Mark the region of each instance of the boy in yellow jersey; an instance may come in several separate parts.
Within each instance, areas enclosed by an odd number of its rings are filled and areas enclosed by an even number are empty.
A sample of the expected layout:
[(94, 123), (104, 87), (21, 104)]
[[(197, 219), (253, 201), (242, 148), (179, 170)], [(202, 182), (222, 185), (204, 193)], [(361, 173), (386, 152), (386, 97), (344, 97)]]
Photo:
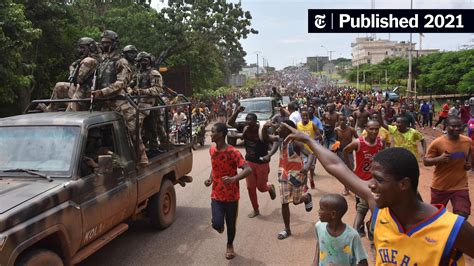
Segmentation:
[[(319, 134), (319, 130), (317, 126), (309, 119), (309, 114), (307, 110), (303, 110), (301, 113), (301, 117), (302, 119), (301, 121), (297, 123), (297, 130), (304, 133), (305, 134), (309, 135), (312, 139), (316, 139)], [(314, 174), (315, 168), (315, 163), (310, 164), (309, 173), (309, 177), (311, 189), (315, 189), (314, 179), (315, 173)], [(303, 159), (305, 164), (309, 158), (303, 154)], [(309, 152), (310, 150), (308, 146), (307, 145), (306, 147)], [(305, 183), (305, 188), (307, 191), (307, 186)]]
[(474, 246), (472, 242), (474, 238), (474, 227), (465, 221), (464, 217), (449, 212), (441, 205), (431, 205), (420, 201), (417, 195), (419, 172), (418, 162), (411, 152), (403, 148), (392, 148), (379, 152), (373, 159), (371, 170), (373, 179), (369, 182), (358, 179), (352, 171), (333, 153), (298, 131), (292, 130), (292, 134), (287, 137), (286, 142), (295, 140), (307, 144), (316, 155), (327, 172), (334, 176), (356, 194), (368, 202), (370, 208), (374, 213), (372, 223), (374, 230), (374, 242), (376, 250), (376, 265), (464, 265), (462, 252), (474, 258)]

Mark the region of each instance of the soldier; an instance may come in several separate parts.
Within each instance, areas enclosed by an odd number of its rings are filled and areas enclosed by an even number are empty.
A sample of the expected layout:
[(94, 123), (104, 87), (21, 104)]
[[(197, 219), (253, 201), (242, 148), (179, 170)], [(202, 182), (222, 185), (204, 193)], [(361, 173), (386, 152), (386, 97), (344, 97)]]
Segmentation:
[[(75, 74), (70, 81), (75, 85), (77, 84), (79, 86), (74, 86), (74, 92), (71, 98), (74, 99), (82, 99), (90, 97), (90, 92), (93, 86), (94, 78), (95, 73), (96, 75), (96, 69), (100, 62), (99, 50), (95, 42), (92, 38), (84, 37), (78, 40), (78, 51), (82, 59)], [(83, 103), (79, 102), (75, 103), (73, 102), (68, 105), (67, 111), (84, 111), (89, 109), (89, 103)]]
[(135, 67), (136, 59), (138, 52), (137, 48), (133, 45), (126, 45), (122, 50), (122, 56), (128, 61), (131, 66)]
[[(101, 43), (103, 55), (103, 60), (98, 67), (96, 81), (96, 90), (92, 91), (92, 97), (102, 97), (125, 96), (127, 87), (132, 77), (132, 72), (128, 61), (118, 53), (118, 47), (119, 43), (118, 34), (110, 30), (105, 30), (101, 36)], [(136, 137), (136, 123), (135, 119), (136, 115), (136, 111), (125, 99), (113, 99), (115, 100), (108, 101), (104, 107), (107, 110), (120, 112), (123, 116), (130, 136), (138, 149), (139, 161), (138, 166), (143, 167), (148, 164), (148, 160), (142, 140), (140, 136)]]
[[(58, 82), (56, 83), (52, 93), (51, 99), (60, 99), (73, 98), (74, 94), (75, 94), (77, 85), (79, 85), (78, 90), (79, 91), (89, 90), (92, 84), (93, 74), (100, 60), (98, 47), (93, 39), (88, 37), (82, 37), (77, 42), (77, 50), (79, 58), (69, 66), (69, 82)], [(39, 104), (38, 108), (46, 112), (57, 111), (58, 107), (58, 104), (51, 104), (47, 106), (44, 104)]]
[[(153, 66), (153, 56), (146, 52), (140, 52), (137, 57), (138, 68), (137, 77), (137, 85), (134, 90), (133, 93), (140, 95), (149, 96), (149, 98), (140, 98), (137, 105), (141, 108), (148, 108), (154, 106), (156, 102), (156, 96), (159, 96), (163, 92), (162, 85), (162, 76)], [(157, 127), (157, 117), (159, 114), (155, 111), (143, 111), (139, 113), (140, 129), (143, 124), (144, 134), (144, 142), (148, 143), (151, 155), (158, 152), (158, 145), (157, 138), (158, 140)]]

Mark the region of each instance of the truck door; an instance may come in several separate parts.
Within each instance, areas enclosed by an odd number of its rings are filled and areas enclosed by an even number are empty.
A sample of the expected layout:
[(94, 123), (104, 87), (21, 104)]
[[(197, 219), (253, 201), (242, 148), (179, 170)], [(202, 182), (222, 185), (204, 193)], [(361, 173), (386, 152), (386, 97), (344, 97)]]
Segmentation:
[[(117, 138), (114, 134), (114, 130), (113, 123), (91, 127), (87, 131), (87, 140), (81, 156), (80, 168), (82, 183), (80, 202), (81, 207), (83, 224), (82, 239), (82, 245), (87, 244), (122, 221), (132, 213), (134, 204), (128, 199), (132, 191), (132, 181), (124, 176), (124, 172), (121, 166), (121, 155), (117, 143)], [(98, 160), (98, 155), (112, 155), (113, 161), (113, 173), (107, 176), (96, 173)]]

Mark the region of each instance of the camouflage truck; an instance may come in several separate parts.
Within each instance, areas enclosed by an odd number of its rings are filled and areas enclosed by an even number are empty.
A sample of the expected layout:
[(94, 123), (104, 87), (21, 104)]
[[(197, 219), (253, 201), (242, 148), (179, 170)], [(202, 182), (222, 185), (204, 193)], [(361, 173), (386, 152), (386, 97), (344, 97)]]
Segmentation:
[[(144, 168), (137, 168), (137, 156), (121, 115), (115, 112), (97, 112), (63, 112), (26, 114), (0, 119), (0, 265), (72, 265), (77, 264), (127, 230), (129, 222), (142, 217), (148, 219), (153, 227), (163, 229), (171, 225), (175, 219), (176, 203), (175, 184), (185, 185), (193, 179), (186, 175), (191, 171), (192, 163), (191, 144), (170, 145), (167, 151), (152, 157), (148, 166)], [(91, 163), (90, 158), (94, 152), (91, 146), (96, 148), (97, 162)]]

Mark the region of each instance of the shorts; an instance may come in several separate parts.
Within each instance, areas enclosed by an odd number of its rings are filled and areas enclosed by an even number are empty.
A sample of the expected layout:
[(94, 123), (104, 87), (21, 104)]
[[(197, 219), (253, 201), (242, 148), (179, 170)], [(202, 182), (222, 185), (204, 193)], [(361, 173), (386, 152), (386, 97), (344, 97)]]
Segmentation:
[(356, 209), (357, 213), (360, 213), (365, 215), (368, 212), (369, 208), (367, 201), (357, 196), (356, 197)]
[[(295, 202), (299, 203), (303, 194), (304, 186), (304, 185), (297, 187), (287, 180), (281, 179), (279, 179), (279, 186), (281, 201), (282, 204), (287, 204), (291, 202), (295, 203)], [(298, 175), (298, 180), (299, 180), (305, 184), (305, 178), (300, 175)]]
[(450, 200), (453, 207), (453, 212), (457, 214), (462, 213), (460, 212), (470, 215), (471, 204), (468, 190), (460, 190), (444, 191), (431, 188), (431, 204), (443, 204), (446, 208), (448, 203)]

